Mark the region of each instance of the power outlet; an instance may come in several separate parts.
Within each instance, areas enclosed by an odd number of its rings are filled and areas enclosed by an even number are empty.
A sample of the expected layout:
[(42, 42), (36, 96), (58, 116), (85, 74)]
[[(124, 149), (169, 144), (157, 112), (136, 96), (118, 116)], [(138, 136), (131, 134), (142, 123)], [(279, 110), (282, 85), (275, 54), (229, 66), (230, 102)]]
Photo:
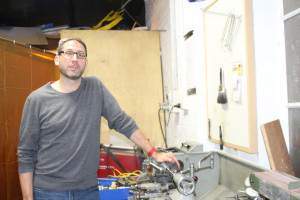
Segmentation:
[(179, 99), (179, 94), (178, 90), (174, 89), (170, 91), (168, 95), (168, 101), (171, 106), (176, 104), (180, 102), (179, 100), (180, 98)]
[(162, 103), (161, 102), (160, 107), (161, 110), (165, 110), (169, 111), (171, 108), (171, 107), (169, 103)]
[[(169, 93), (169, 102), (170, 108), (171, 108), (177, 104), (180, 103), (180, 98), (179, 91), (176, 89), (172, 89)], [(175, 107), (172, 110), (172, 112), (179, 112), (179, 109)]]

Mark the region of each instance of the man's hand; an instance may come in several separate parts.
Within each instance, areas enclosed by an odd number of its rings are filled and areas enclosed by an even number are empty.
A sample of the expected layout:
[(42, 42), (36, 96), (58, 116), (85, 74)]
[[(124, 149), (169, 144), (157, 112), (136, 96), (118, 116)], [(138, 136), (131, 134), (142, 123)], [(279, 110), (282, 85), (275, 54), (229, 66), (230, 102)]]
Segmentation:
[[(152, 151), (153, 147), (146, 138), (141, 131), (139, 129), (132, 133), (130, 140), (132, 141), (140, 147), (147, 153), (150, 153), (148, 152)], [(157, 162), (165, 162), (167, 161), (171, 163), (176, 163), (178, 167), (179, 171), (180, 169), (180, 165), (178, 161), (172, 152), (164, 153), (160, 153), (156, 151), (153, 153), (151, 153), (151, 157)]]
[(156, 152), (153, 153), (151, 157), (157, 162), (167, 162), (165, 161), (172, 163), (172, 164), (176, 163), (178, 167), (178, 170), (180, 170), (180, 165), (178, 161), (172, 152), (164, 153), (160, 153), (156, 151)]

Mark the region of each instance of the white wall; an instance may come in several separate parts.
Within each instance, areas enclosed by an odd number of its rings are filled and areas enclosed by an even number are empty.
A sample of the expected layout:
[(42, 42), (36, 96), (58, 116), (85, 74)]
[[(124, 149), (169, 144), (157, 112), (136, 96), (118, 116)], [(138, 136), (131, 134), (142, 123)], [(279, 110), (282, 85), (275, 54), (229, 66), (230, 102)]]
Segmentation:
[[(147, 26), (152, 30), (162, 30), (161, 34), (162, 63), (163, 67), (164, 89), (167, 94), (174, 89), (178, 92), (180, 101), (185, 109), (171, 114), (170, 122), (167, 127), (168, 142), (169, 146), (179, 146), (182, 142), (191, 140), (199, 142), (204, 145), (204, 150), (219, 149), (219, 145), (207, 141), (206, 94), (205, 69), (203, 19), (203, 14), (200, 8), (208, 4), (210, 0), (200, 3), (190, 3), (186, 0), (145, 0), (146, 4), (146, 13)], [(258, 164), (269, 169), (269, 162), (261, 132), (260, 125), (276, 119), (280, 119), (287, 146), (289, 145), (287, 112), (286, 103), (287, 102), (284, 41), (283, 22), (280, 18), (283, 14), (283, 6), (282, 0), (269, 0), (263, 1), (257, 0), (253, 0), (253, 11), (255, 54), (256, 80), (257, 94), (258, 154), (250, 154), (226, 147), (223, 151)], [(191, 30), (194, 30), (193, 36), (184, 42), (184, 35)], [(186, 91), (191, 88), (196, 88), (198, 94), (189, 96)]]

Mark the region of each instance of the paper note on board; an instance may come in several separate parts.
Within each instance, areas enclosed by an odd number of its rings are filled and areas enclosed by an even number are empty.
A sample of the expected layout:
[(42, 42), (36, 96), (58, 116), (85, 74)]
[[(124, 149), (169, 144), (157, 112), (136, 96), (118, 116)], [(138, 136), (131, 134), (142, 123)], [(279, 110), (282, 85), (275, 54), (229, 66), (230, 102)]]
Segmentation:
[(235, 102), (239, 102), (240, 100), (241, 95), (241, 91), (242, 77), (241, 78), (242, 70), (242, 66), (241, 62), (234, 62), (232, 68), (232, 78), (231, 82), (232, 94), (232, 101)]

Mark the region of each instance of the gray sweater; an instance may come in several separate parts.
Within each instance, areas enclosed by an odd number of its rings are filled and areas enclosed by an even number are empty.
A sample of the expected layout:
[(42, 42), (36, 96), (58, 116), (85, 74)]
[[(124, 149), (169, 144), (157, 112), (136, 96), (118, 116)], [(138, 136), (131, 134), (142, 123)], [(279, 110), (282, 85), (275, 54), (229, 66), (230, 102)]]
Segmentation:
[(97, 185), (97, 171), (99, 167), (100, 157), (100, 120), (102, 116), (108, 120), (108, 124), (110, 128), (122, 133), (129, 138), (134, 131), (138, 129), (137, 125), (133, 119), (123, 112), (115, 99), (99, 79), (92, 77), (87, 78), (83, 78), (80, 87), (75, 91), (71, 93), (62, 93), (53, 89), (49, 83), (30, 94), (25, 103), (20, 130), (18, 152), (19, 173), (32, 172), (34, 173), (33, 185), (40, 188), (60, 191), (85, 189)]

